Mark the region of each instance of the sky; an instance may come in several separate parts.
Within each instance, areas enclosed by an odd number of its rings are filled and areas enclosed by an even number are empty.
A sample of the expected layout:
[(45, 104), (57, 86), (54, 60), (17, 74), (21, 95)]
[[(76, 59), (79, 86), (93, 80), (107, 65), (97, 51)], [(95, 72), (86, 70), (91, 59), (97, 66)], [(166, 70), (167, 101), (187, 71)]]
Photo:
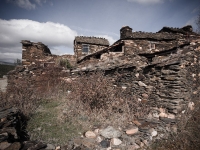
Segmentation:
[(173, 27), (182, 27), (189, 24), (193, 26), (194, 32), (196, 27), (195, 21), (200, 11), (200, 0), (0, 0), (0, 61), (9, 62), (13, 62), (17, 59), (22, 59), (22, 49), (21, 40), (29, 40), (35, 42), (41, 42), (48, 46), (53, 54), (61, 55), (66, 54), (73, 54), (73, 41), (76, 36), (90, 36), (103, 37), (109, 40), (110, 44), (112, 44), (119, 39), (121, 26), (130, 26), (134, 31), (157, 32), (164, 26)]

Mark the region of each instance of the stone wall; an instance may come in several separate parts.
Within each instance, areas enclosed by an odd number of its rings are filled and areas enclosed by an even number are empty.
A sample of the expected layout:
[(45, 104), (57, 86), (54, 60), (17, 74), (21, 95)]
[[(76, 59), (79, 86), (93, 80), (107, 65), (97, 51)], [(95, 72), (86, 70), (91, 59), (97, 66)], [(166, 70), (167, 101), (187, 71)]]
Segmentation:
[[(86, 60), (80, 63), (78, 69), (71, 71), (74, 73), (82, 71), (88, 72), (93, 71), (100, 70), (104, 70), (105, 74), (113, 78), (119, 86), (124, 86), (131, 91), (133, 92), (137, 99), (142, 100), (148, 103), (152, 106), (155, 106), (167, 108), (168, 111), (175, 114), (183, 110), (190, 100), (191, 94), (190, 86), (188, 78), (193, 73), (188, 72), (188, 68), (191, 68), (194, 63), (198, 64), (198, 58), (200, 47), (200, 43), (199, 39), (189, 43), (183, 44), (177, 47), (173, 48), (173, 43), (170, 45), (172, 49), (168, 49), (158, 52), (154, 52), (142, 51), (142, 50), (130, 55), (122, 55), (117, 57), (108, 57), (109, 59), (100, 60), (98, 61), (90, 60)], [(148, 95), (148, 99), (145, 99), (141, 96), (145, 94)], [(133, 48), (136, 42), (131, 43), (130, 48)], [(117, 74), (120, 74), (120, 80), (117, 75)], [(190, 80), (194, 80), (191, 77)], [(137, 43), (135, 46), (139, 44)]]

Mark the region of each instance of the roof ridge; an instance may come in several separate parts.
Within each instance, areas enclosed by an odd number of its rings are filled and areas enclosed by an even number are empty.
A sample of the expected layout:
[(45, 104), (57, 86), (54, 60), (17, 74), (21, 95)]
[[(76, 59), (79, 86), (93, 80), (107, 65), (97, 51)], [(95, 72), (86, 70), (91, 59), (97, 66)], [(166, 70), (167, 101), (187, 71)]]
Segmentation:
[(79, 37), (92, 38), (103, 39), (108, 40), (106, 38), (102, 37), (89, 36), (74, 36), (76, 37), (74, 38)]

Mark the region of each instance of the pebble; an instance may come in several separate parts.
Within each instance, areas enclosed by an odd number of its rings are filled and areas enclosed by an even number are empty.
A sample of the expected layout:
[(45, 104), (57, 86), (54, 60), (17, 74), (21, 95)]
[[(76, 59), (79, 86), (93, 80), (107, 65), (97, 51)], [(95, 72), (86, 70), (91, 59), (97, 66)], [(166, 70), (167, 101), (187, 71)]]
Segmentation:
[(100, 142), (101, 147), (104, 148), (108, 148), (110, 146), (110, 142), (106, 140), (104, 140)]
[(141, 124), (139, 121), (135, 120), (132, 121), (135, 125), (140, 126)]
[(100, 143), (103, 139), (99, 136), (98, 137), (97, 135), (96, 142)]
[(113, 138), (112, 140), (111, 138), (111, 144), (117, 146), (123, 143), (122, 142), (121, 140), (117, 138)]
[(85, 137), (90, 138), (96, 138), (96, 134), (92, 131), (88, 131), (85, 133)]
[(151, 135), (152, 137), (157, 136), (157, 131), (155, 129), (152, 133), (151, 131)]
[(194, 102), (189, 102), (188, 104), (188, 108), (191, 110), (194, 110)]
[(123, 134), (118, 130), (114, 129), (112, 126), (108, 126), (108, 127), (100, 131), (100, 134), (104, 137), (109, 139), (113, 138), (117, 138), (121, 136)]
[(61, 147), (59, 146), (57, 146), (55, 150), (61, 150)]
[(138, 131), (138, 127), (133, 127), (133, 128), (126, 130), (126, 134), (128, 135), (132, 135), (137, 133)]
[(147, 87), (145, 86), (148, 86), (141, 81), (138, 82), (139, 86)]

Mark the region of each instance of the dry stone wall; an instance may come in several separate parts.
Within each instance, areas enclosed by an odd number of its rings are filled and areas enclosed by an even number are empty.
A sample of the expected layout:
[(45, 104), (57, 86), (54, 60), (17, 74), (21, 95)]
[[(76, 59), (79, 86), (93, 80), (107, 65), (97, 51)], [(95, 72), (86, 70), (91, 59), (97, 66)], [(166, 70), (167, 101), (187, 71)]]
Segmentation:
[[(136, 97), (136, 99), (142, 100), (146, 103), (148, 103), (153, 107), (164, 107), (171, 113), (177, 114), (186, 108), (185, 106), (189, 103), (191, 97), (191, 93), (189, 81), (193, 79), (188, 80), (187, 76), (191, 73), (188, 72), (188, 68), (192, 67), (191, 64), (198, 63), (197, 56), (199, 52), (200, 44), (199, 40), (184, 44), (181, 46), (176, 47), (171, 50), (162, 50), (161, 52), (147, 53), (149, 52), (139, 51), (135, 53), (137, 54), (118, 56), (120, 57), (114, 57), (106, 60), (93, 63), (89, 60), (81, 63), (77, 69), (72, 71), (74, 73), (82, 71), (88, 72), (98, 70), (105, 70), (105, 74), (113, 78), (119, 86), (124, 86), (132, 92)], [(148, 99), (144, 99), (141, 95), (148, 94)], [(117, 78), (117, 74), (120, 74), (121, 78)], [(133, 41), (131, 48), (135, 44)]]

